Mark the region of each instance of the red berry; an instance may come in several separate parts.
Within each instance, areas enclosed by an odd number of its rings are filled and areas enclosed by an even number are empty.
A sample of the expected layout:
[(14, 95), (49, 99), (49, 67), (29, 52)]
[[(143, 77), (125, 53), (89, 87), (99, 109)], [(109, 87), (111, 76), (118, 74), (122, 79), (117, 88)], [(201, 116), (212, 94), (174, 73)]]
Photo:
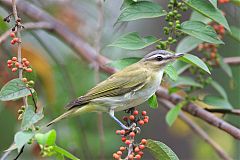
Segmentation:
[(9, 36), (13, 38), (15, 37), (15, 33), (13, 32), (11, 32)]
[(138, 111), (136, 110), (134, 110), (133, 115), (138, 115)]
[(133, 160), (134, 157), (131, 153), (128, 157), (129, 160)]
[(117, 151), (118, 156), (119, 155), (122, 155), (122, 152), (121, 151)]
[(28, 72), (32, 72), (32, 68), (27, 68), (26, 71)]
[(17, 70), (17, 68), (12, 68), (12, 72), (16, 72)]
[(118, 154), (114, 153), (113, 156), (114, 159), (119, 159), (120, 157)]
[(27, 78), (22, 78), (23, 83), (24, 82), (27, 82)]
[(122, 135), (126, 134), (125, 133), (125, 130), (121, 130), (120, 133)]
[(15, 41), (13, 40), (12, 39), (10, 43), (13, 45), (15, 44)]
[(12, 68), (12, 64), (7, 64), (8, 66), (8, 68)]
[(8, 60), (7, 63), (8, 64), (12, 64), (12, 60)]
[(139, 125), (144, 125), (144, 121), (143, 120), (139, 120), (138, 124), (139, 122)]
[(147, 112), (146, 111), (142, 111), (142, 115), (145, 116), (147, 115)]
[(149, 120), (145, 118), (143, 121), (145, 122), (143, 123), (148, 123)]
[(144, 116), (144, 119), (149, 119), (149, 116)]
[(25, 61), (24, 64), (25, 66), (29, 66), (30, 62), (29, 61)]
[(120, 151), (122, 151), (122, 152), (126, 150), (126, 148), (124, 147), (120, 147)]
[(139, 151), (138, 154), (142, 156), (143, 156), (144, 153), (141, 151)]
[(147, 140), (146, 139), (142, 139), (141, 142), (143, 145), (147, 144)]
[(135, 158), (139, 160), (140, 158), (141, 160), (141, 155), (137, 154), (136, 156), (135, 154)]
[(131, 137), (135, 137), (135, 133), (134, 132), (130, 132), (129, 136)]
[(135, 119), (134, 115), (130, 115), (129, 118), (131, 121), (134, 121)]
[(121, 138), (123, 143), (124, 142), (126, 141), (126, 137), (123, 137)]
[(143, 150), (145, 147), (144, 145), (140, 144), (139, 147), (139, 149)]
[(135, 147), (134, 150), (135, 152), (139, 152), (140, 151), (139, 147)]
[(116, 130), (116, 133), (117, 135), (120, 134), (120, 130)]
[(26, 58), (22, 58), (22, 62), (24, 63), (28, 60)]
[(13, 41), (16, 42), (14, 43), (19, 42), (19, 38), (15, 37), (17, 38), (13, 38)]
[(12, 61), (17, 61), (17, 57), (12, 57)]
[(15, 65), (18, 69), (20, 65), (20, 63), (18, 62), (16, 62)]
[(131, 141), (130, 140), (126, 140), (125, 143), (126, 145), (130, 145), (131, 143)]

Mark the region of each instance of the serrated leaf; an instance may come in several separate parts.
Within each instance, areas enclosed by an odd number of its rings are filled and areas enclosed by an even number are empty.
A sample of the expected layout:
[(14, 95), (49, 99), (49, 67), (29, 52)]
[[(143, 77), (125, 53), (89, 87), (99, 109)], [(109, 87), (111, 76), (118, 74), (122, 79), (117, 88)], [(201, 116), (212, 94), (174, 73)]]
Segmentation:
[(232, 106), (227, 99), (219, 98), (221, 97), (211, 96), (205, 96), (203, 100), (204, 102), (204, 103), (208, 104), (217, 108), (223, 108), (230, 109), (234, 108)]
[(197, 46), (203, 42), (202, 40), (196, 38), (191, 36), (186, 36), (188, 37), (183, 38), (178, 44), (176, 48), (176, 52), (179, 53), (186, 53), (191, 51), (197, 47)]
[(183, 32), (200, 40), (211, 43), (216, 44), (224, 44), (224, 42), (220, 39), (219, 38), (217, 34), (214, 29), (210, 26), (202, 22), (198, 21), (186, 21), (181, 24), (181, 29), (177, 29)]
[(227, 75), (231, 78), (233, 77), (231, 68), (228, 64), (223, 61), (223, 58), (219, 55), (218, 54), (219, 64), (220, 66)]
[(206, 24), (210, 23), (211, 22), (213, 21), (207, 17), (204, 16), (198, 12), (194, 11), (193, 10), (190, 18), (191, 21), (200, 21)]
[(117, 21), (118, 24), (118, 22), (131, 21), (146, 18), (154, 18), (166, 15), (166, 12), (163, 12), (163, 10), (161, 6), (159, 4), (147, 1), (140, 1), (138, 2), (132, 3), (123, 9)]
[(201, 59), (194, 55), (190, 54), (185, 54), (184, 56), (179, 58), (179, 60), (184, 61), (184, 62), (189, 63), (200, 68), (210, 74), (211, 74), (207, 66)]
[(158, 108), (158, 103), (156, 95), (155, 94), (153, 95), (148, 99), (148, 103), (150, 107), (154, 109)]
[(34, 133), (30, 131), (20, 131), (16, 133), (14, 137), (14, 141), (18, 149), (18, 151), (19, 153), (21, 149), (34, 135)]
[(21, 128), (24, 130), (31, 127), (33, 125), (43, 118), (45, 116), (41, 113), (43, 112), (35, 113), (35, 107), (31, 105), (28, 105), (28, 107), (26, 107), (26, 109), (23, 115), (23, 119), (22, 121)]
[(107, 46), (110, 46), (117, 47), (130, 50), (135, 50), (142, 49), (153, 44), (157, 42), (159, 40), (156, 37), (152, 36), (140, 37), (138, 33), (136, 32), (130, 32), (132, 33), (128, 33), (121, 36), (112, 43)]
[(176, 70), (173, 66), (174, 65), (167, 65), (164, 70), (164, 71), (170, 78), (171, 79), (174, 81), (176, 81), (178, 77), (178, 74)]
[[(23, 82), (18, 78), (16, 79), (14, 79), (5, 84), (2, 88), (0, 92), (0, 100), (3, 101), (15, 100), (28, 95), (31, 94), (31, 93), (28, 88), (27, 88), (25, 83)], [(34, 91), (33, 88), (32, 91)]]
[(233, 26), (229, 27), (231, 28), (231, 33), (228, 34), (234, 39), (240, 43), (240, 29), (237, 27)]
[(133, 57), (131, 58), (126, 58), (114, 61), (112, 61), (106, 65), (109, 66), (119, 69), (120, 70), (121, 70), (126, 67), (134, 63), (138, 62), (141, 58)]
[(39, 144), (46, 146), (45, 145), (51, 146), (55, 145), (56, 137), (56, 131), (54, 130), (50, 130), (50, 131), (44, 134), (40, 133), (37, 133), (35, 136), (36, 139), (38, 143)]
[(181, 110), (181, 109), (185, 103), (181, 102), (183, 103), (178, 103), (175, 107), (170, 109), (167, 114), (166, 117), (166, 121), (169, 126), (172, 126), (173, 122), (174, 123), (178, 116)]
[(81, 160), (66, 150), (60, 147), (55, 145), (53, 149), (53, 150), (62, 155), (72, 160)]
[(168, 146), (161, 142), (152, 140), (148, 138), (146, 148), (149, 149), (150, 153), (153, 155), (156, 160), (179, 160), (179, 158), (177, 156)]
[(228, 99), (226, 92), (222, 86), (217, 82), (216, 81), (212, 81), (211, 84), (211, 85), (215, 90), (216, 88), (216, 92), (217, 90), (224, 99)]
[(184, 0), (183, 2), (196, 11), (205, 16), (213, 20), (222, 25), (229, 31), (230, 31), (230, 29), (227, 21), (221, 10), (218, 10), (220, 9), (214, 7), (211, 3), (205, 0)]
[(184, 86), (191, 86), (198, 87), (202, 88), (203, 86), (199, 83), (195, 82), (193, 79), (189, 77), (179, 76), (177, 80), (177, 81), (171, 83), (171, 87)]

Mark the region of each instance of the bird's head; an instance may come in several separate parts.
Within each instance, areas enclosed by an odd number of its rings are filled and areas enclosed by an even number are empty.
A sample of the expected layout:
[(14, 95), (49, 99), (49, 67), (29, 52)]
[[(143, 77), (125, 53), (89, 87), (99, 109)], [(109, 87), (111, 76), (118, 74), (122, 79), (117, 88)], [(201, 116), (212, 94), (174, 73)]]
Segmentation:
[(171, 62), (172, 62), (178, 58), (183, 56), (185, 54), (181, 53), (178, 53), (174, 54), (169, 51), (163, 50), (156, 50), (144, 56), (144, 59), (143, 57), (142, 62), (150, 68), (154, 69), (155, 70), (161, 69), (162, 68)]

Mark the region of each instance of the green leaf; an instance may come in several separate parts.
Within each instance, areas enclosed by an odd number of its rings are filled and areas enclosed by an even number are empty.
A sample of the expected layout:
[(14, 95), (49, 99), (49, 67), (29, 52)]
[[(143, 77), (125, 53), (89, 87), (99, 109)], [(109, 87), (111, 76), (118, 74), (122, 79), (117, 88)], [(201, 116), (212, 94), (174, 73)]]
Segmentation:
[(152, 36), (140, 37), (138, 33), (136, 32), (130, 32), (132, 33), (128, 33), (121, 36), (112, 43), (113, 44), (107, 45), (110, 46), (117, 47), (130, 50), (135, 50), (142, 49), (157, 42), (159, 40), (156, 37)]
[(121, 9), (121, 10), (126, 8), (127, 7), (128, 7), (133, 3), (135, 2), (132, 0), (124, 0), (120, 9)]
[(225, 43), (221, 40), (219, 38), (217, 34), (214, 29), (210, 26), (202, 22), (198, 21), (186, 21), (181, 24), (181, 29), (178, 29), (181, 31), (187, 34), (203, 41), (215, 44), (223, 44)]
[(199, 83), (195, 82), (194, 80), (189, 77), (180, 76), (182, 77), (179, 76), (177, 80), (177, 81), (171, 83), (171, 87), (184, 86), (191, 86), (203, 88), (203, 86)]
[(217, 0), (208, 0), (213, 6), (217, 9)]
[(211, 96), (205, 96), (203, 100), (206, 104), (208, 104), (217, 108), (223, 108), (230, 109), (234, 108), (232, 106), (227, 99), (219, 98), (221, 97)]
[(38, 144), (44, 145), (44, 146), (46, 145), (51, 146), (55, 145), (56, 137), (56, 131), (54, 130), (50, 130), (50, 131), (44, 134), (38, 133), (35, 135), (36, 141), (37, 139)]
[[(5, 84), (2, 88), (0, 92), (0, 100), (3, 101), (15, 100), (17, 99), (28, 95), (31, 94), (28, 88), (27, 88), (25, 83), (23, 82), (18, 78), (16, 79), (14, 79)], [(34, 91), (33, 88), (32, 91)]]
[(141, 58), (133, 57), (131, 58), (126, 58), (114, 61), (112, 61), (106, 65), (109, 66), (119, 69), (120, 70), (121, 70), (126, 67), (134, 63), (138, 62)]
[(187, 63), (189, 63), (200, 68), (210, 74), (211, 74), (207, 66), (201, 59), (194, 55), (190, 54), (186, 54), (182, 57), (178, 59)]
[(175, 107), (170, 109), (170, 112), (169, 110), (166, 116), (166, 121), (169, 126), (172, 126), (173, 122), (174, 123), (178, 116), (181, 110), (181, 108), (186, 104), (183, 100), (183, 102), (178, 103)]
[(177, 74), (179, 75), (188, 69), (188, 68), (192, 65), (185, 62), (179, 60), (175, 60), (177, 61), (173, 62), (173, 64), (172, 64), (175, 69), (177, 70)]
[(174, 65), (167, 65), (164, 70), (164, 71), (170, 78), (171, 79), (174, 81), (176, 81), (178, 77), (178, 74), (176, 70), (173, 66)]
[(30, 105), (28, 106), (27, 106), (25, 111), (23, 115), (23, 121), (22, 119), (21, 129), (25, 130), (25, 129), (29, 128), (43, 118), (44, 116), (41, 111), (40, 113), (35, 113), (35, 107), (31, 105)]
[(228, 99), (227, 95), (223, 87), (217, 82), (212, 80), (211, 85), (215, 90), (216, 88), (216, 92), (217, 90), (224, 99)]
[[(31, 105), (35, 106), (35, 104), (36, 102), (37, 103), (38, 100), (37, 93), (36, 91), (32, 93), (32, 96), (28, 96), (27, 99), (29, 105)], [(35, 102), (34, 104), (34, 100)]]
[(186, 53), (191, 51), (197, 47), (197, 46), (203, 42), (202, 40), (196, 38), (191, 36), (186, 36), (188, 37), (183, 38), (178, 44), (176, 48), (176, 52), (181, 53)]
[(210, 23), (211, 21), (212, 23), (212, 20), (195, 11), (192, 11), (192, 13), (190, 19), (192, 21), (200, 21), (206, 24)]
[(73, 155), (71, 153), (60, 147), (55, 145), (53, 149), (55, 149), (53, 150), (60, 154), (72, 160), (80, 160), (80, 159)]
[(163, 10), (161, 6), (159, 4), (147, 1), (138, 1), (140, 2), (133, 3), (124, 8), (121, 13), (117, 21), (118, 24), (118, 22), (131, 21), (146, 18), (153, 18), (160, 17), (166, 15), (166, 12), (163, 12)]
[(233, 26), (229, 27), (231, 28), (231, 33), (228, 34), (234, 39), (240, 43), (240, 29), (237, 27)]
[(21, 149), (34, 135), (34, 133), (30, 131), (20, 131), (16, 133), (14, 137), (14, 141), (18, 149), (18, 151), (19, 153)]
[(148, 99), (148, 103), (150, 107), (154, 109), (158, 108), (158, 103), (156, 95), (155, 94), (153, 95)]
[(201, 14), (215, 21), (220, 24), (222, 24), (229, 32), (230, 30), (230, 29), (227, 21), (225, 17), (222, 13), (222, 11), (217, 8), (215, 8), (212, 4), (205, 0), (186, 0), (182, 1), (184, 2), (190, 7)]
[(223, 61), (223, 58), (219, 55), (218, 54), (219, 64), (220, 66), (227, 75), (231, 78), (233, 77), (231, 68), (228, 64)]
[(148, 138), (146, 148), (149, 149), (150, 153), (153, 155), (156, 160), (179, 160), (179, 158), (177, 156), (168, 146), (161, 142), (152, 140)]

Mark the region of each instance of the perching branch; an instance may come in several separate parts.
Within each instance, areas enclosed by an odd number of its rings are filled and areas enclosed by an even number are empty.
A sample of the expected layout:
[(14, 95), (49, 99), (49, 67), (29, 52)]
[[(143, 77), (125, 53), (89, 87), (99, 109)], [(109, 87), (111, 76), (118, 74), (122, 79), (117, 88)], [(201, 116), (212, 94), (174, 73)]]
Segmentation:
[[(224, 160), (231, 160), (231, 158), (225, 152), (221, 147), (221, 146), (216, 143), (213, 139), (209, 137), (207, 133), (193, 121), (187, 117), (184, 113), (180, 112), (179, 117), (182, 120), (198, 135), (207, 143), (214, 149), (219, 156), (220, 157)], [(170, 102), (167, 100), (159, 98), (158, 101), (163, 104), (165, 108), (169, 110), (175, 106)]]
[(218, 108), (220, 109), (214, 108), (205, 108), (205, 110), (209, 111), (207, 112), (216, 113), (227, 114), (231, 114), (240, 116), (240, 109), (222, 109)]

